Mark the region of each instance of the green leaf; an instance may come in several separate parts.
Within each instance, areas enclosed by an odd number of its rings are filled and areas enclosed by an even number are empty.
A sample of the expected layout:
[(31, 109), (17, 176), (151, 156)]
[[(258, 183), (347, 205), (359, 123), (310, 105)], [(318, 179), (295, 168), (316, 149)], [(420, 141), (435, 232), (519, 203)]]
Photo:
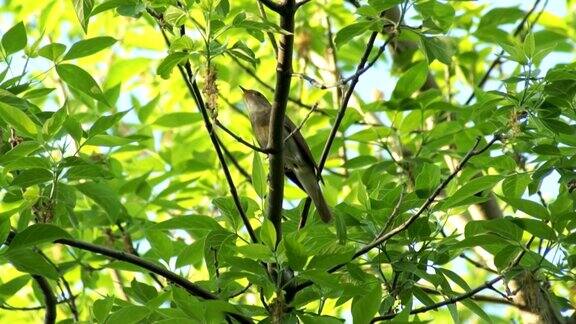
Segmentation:
[(5, 166), (6, 170), (11, 171), (16, 170), (39, 169), (45, 169), (49, 170), (51, 168), (51, 164), (49, 159), (44, 157), (26, 156), (24, 157), (20, 157), (13, 160), (5, 164), (0, 162), (0, 164)]
[(92, 312), (94, 316), (98, 321), (98, 323), (104, 323), (109, 314), (112, 309), (114, 302), (114, 298), (103, 298), (105, 299), (100, 299), (95, 301), (92, 305)]
[(526, 35), (526, 36), (524, 40), (523, 47), (525, 55), (530, 59), (534, 57), (536, 45), (535, 46), (535, 41), (534, 34), (531, 32)]
[(444, 209), (450, 208), (459, 204), (459, 203), (473, 195), (492, 188), (502, 179), (502, 176), (494, 175), (489, 175), (472, 179), (465, 184), (461, 187), (441, 204), (441, 208)]
[(152, 225), (151, 228), (157, 230), (185, 230), (194, 233), (198, 234), (199, 237), (203, 237), (207, 232), (214, 230), (224, 230), (224, 228), (218, 224), (218, 222), (211, 217), (207, 216), (199, 215), (189, 215), (187, 216), (183, 216), (175, 217), (159, 223)]
[(409, 97), (415, 92), (420, 89), (425, 82), (428, 75), (428, 66), (427, 62), (423, 61), (414, 65), (402, 74), (397, 83), (392, 95), (395, 98), (400, 99)]
[(161, 231), (155, 230), (146, 231), (146, 238), (150, 244), (153, 251), (157, 253), (160, 257), (166, 261), (169, 261), (172, 256), (173, 246), (170, 238), (165, 234)]
[(487, 323), (493, 323), (492, 319), (489, 317), (487, 313), (485, 313), (483, 309), (476, 304), (476, 303), (469, 299), (465, 299), (460, 301), (460, 302), (474, 313), (484, 320)]
[(14, 266), (17, 269), (22, 272), (34, 274), (43, 276), (54, 280), (58, 280), (58, 274), (56, 270), (52, 264), (48, 263), (48, 261), (38, 253), (31, 249), (26, 249), (16, 249), (12, 250), (4, 255)]
[(73, 0), (75, 11), (81, 25), (85, 33), (87, 33), (89, 20), (92, 10), (94, 6), (94, 0)]
[(56, 70), (61, 79), (68, 85), (73, 88), (109, 106), (105, 97), (101, 89), (97, 83), (88, 72), (79, 67), (75, 65), (69, 64), (60, 64), (56, 66)]
[(136, 139), (129, 138), (109, 135), (95, 135), (87, 140), (83, 145), (92, 146), (101, 146), (108, 147), (123, 146), (132, 143), (136, 141)]
[(63, 238), (72, 238), (68, 233), (58, 226), (50, 224), (34, 224), (17, 234), (9, 245), (8, 252), (18, 249), (26, 248), (38, 245), (43, 243), (50, 242)]
[(0, 299), (5, 299), (14, 295), (27, 284), (30, 280), (30, 276), (28, 275), (22, 275), (0, 285)]
[(275, 249), (277, 236), (274, 226), (274, 225), (268, 218), (265, 218), (260, 229), (260, 238), (263, 243), (271, 249)]
[(11, 184), (15, 186), (20, 186), (21, 188), (25, 188), (33, 185), (47, 182), (53, 180), (53, 175), (51, 171), (44, 169), (32, 168), (34, 169), (30, 169), (24, 170), (19, 172), (14, 179)]
[(382, 290), (379, 284), (373, 284), (370, 290), (367, 289), (365, 294), (360, 295), (353, 298), (351, 309), (354, 324), (362, 324), (369, 323), (374, 316), (378, 310), (381, 301), (382, 295)]
[(193, 124), (198, 122), (202, 120), (201, 113), (181, 112), (176, 112), (172, 113), (165, 114), (158, 118), (154, 123), (159, 126), (172, 128), (175, 127), (179, 127)]
[(550, 213), (545, 207), (541, 205), (536, 202), (530, 200), (513, 198), (505, 197), (499, 197), (503, 200), (512, 206), (514, 209), (519, 210), (533, 217), (541, 219), (546, 220), (550, 219)]
[(465, 280), (456, 273), (450, 270), (442, 268), (438, 270), (442, 273), (452, 281), (462, 288), (462, 289), (466, 291), (470, 291), (471, 289), (470, 287)]
[(139, 1), (132, 1), (127, 3), (127, 1), (123, 1), (123, 3), (117, 7), (117, 13), (123, 16), (138, 18), (142, 16), (142, 15), (146, 10), (146, 6), (143, 2)]
[(368, 0), (369, 5), (374, 8), (377, 12), (381, 12), (385, 10), (389, 9), (404, 2), (406, 0)]
[[(136, 112), (138, 116), (138, 118), (142, 123), (146, 123), (146, 122), (153, 111), (158, 104), (159, 102), (160, 96), (156, 96), (151, 100), (147, 103), (141, 106), (138, 104), (133, 105), (136, 107)], [(137, 102), (134, 99), (133, 102)]]
[(429, 37), (421, 35), (420, 41), (426, 55), (428, 62), (431, 63), (436, 60), (447, 65), (450, 65), (452, 61), (452, 57), (454, 54), (454, 50), (449, 38), (440, 36), (438, 37)]
[(174, 67), (187, 59), (189, 54), (182, 52), (177, 52), (169, 54), (166, 58), (164, 58), (158, 67), (156, 73), (164, 79), (169, 79), (170, 76)]
[(51, 117), (44, 123), (43, 128), (43, 132), (46, 137), (50, 138), (55, 135), (61, 129), (65, 122), (67, 117), (67, 111), (66, 107), (61, 107), (57, 112), (53, 113)]
[(151, 310), (146, 307), (142, 306), (131, 305), (127, 306), (121, 308), (110, 315), (106, 323), (120, 323), (125, 324), (138, 323), (143, 321), (147, 317), (151, 314)]
[(264, 198), (266, 195), (267, 179), (263, 164), (261, 160), (260, 156), (258, 152), (254, 151), (253, 155), (252, 174), (252, 184), (256, 192), (260, 198)]
[(54, 62), (56, 62), (62, 55), (65, 51), (67, 47), (63, 44), (59, 43), (51, 43), (39, 49), (38, 52), (39, 55)]
[(306, 264), (308, 258), (308, 254), (304, 245), (300, 242), (298, 240), (296, 236), (291, 234), (286, 236), (283, 241), (283, 244), (286, 251), (286, 255), (288, 259), (288, 263), (291, 269), (298, 271), (302, 270)]
[(242, 246), (236, 248), (237, 252), (250, 259), (261, 261), (270, 261), (274, 259), (273, 251), (267, 246), (260, 244), (251, 244), (253, 243)]
[(340, 47), (354, 38), (360, 35), (369, 30), (374, 23), (370, 21), (363, 21), (361, 22), (357, 22), (346, 26), (337, 32), (334, 40), (336, 47)]
[(561, 155), (560, 151), (556, 145), (546, 144), (541, 144), (543, 145), (538, 145), (532, 148), (532, 152), (543, 155)]
[(28, 115), (21, 110), (17, 108), (7, 104), (0, 102), (0, 116), (6, 123), (12, 127), (18, 132), (23, 135), (30, 137), (35, 137), (37, 133), (37, 126)]
[(113, 224), (119, 218), (125, 216), (126, 212), (123, 205), (121, 204), (119, 196), (107, 186), (101, 183), (89, 182), (76, 185), (76, 188), (85, 195), (91, 199), (104, 209), (109, 217), (110, 220)]
[(516, 225), (507, 218), (495, 218), (490, 220), (484, 220), (472, 221), (468, 222), (465, 228), (465, 232), (466, 238), (474, 237), (484, 233), (496, 233), (500, 235), (504, 239), (513, 241), (517, 242), (521, 241), (523, 230)]
[(102, 116), (97, 119), (88, 132), (88, 137), (92, 137), (99, 134), (103, 132), (114, 125), (125, 115), (130, 111), (128, 110), (116, 113), (112, 115), (108, 116)]
[(428, 163), (424, 163), (422, 168), (416, 179), (416, 183), (415, 190), (416, 195), (421, 198), (425, 198), (430, 195), (440, 182), (441, 178), (441, 171), (439, 167), (434, 164)]
[(525, 230), (530, 233), (540, 238), (548, 240), (557, 240), (557, 236), (554, 230), (549, 226), (544, 221), (540, 220), (524, 218), (513, 218), (512, 221)]
[(508, 177), (502, 182), (502, 191), (505, 197), (515, 198), (519, 198), (523, 195), (532, 179), (531, 179), (529, 174), (525, 173), (521, 173), (519, 174), (515, 174)]
[(176, 263), (176, 267), (178, 268), (190, 265), (194, 265), (196, 266), (202, 262), (204, 246), (204, 240), (198, 240), (189, 245), (186, 246), (178, 255)]
[(27, 39), (26, 30), (23, 22), (19, 22), (8, 30), (2, 37), (1, 42), (3, 48), (6, 56), (8, 56), (25, 48), (27, 44)]
[(82, 40), (73, 44), (69, 51), (66, 54), (62, 60), (70, 60), (79, 58), (91, 55), (111, 46), (116, 43), (117, 40), (111, 37), (107, 36), (103, 36), (101, 37), (96, 37), (88, 39)]

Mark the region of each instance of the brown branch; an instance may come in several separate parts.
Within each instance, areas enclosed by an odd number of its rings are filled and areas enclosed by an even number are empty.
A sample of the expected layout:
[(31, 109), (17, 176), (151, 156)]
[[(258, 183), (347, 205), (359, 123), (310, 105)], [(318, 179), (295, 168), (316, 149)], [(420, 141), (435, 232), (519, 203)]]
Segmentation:
[[(178, 65), (178, 69), (185, 84), (196, 105), (201, 113), (202, 117), (210, 139), (215, 150), (219, 161), (221, 165), (232, 197), (235, 205), (250, 237), (253, 243), (257, 243), (258, 241), (257, 237), (242, 206), (237, 190), (231, 175), (214, 129), (209, 116), (201, 93), (194, 77), (189, 60), (184, 64), (184, 68), (180, 65)], [(170, 46), (170, 43), (162, 24), (163, 17), (148, 9), (148, 11), (156, 20), (160, 28), (163, 37), (167, 45)], [(180, 29), (181, 36), (185, 36), (185, 29), (183, 25)]]
[(44, 297), (44, 302), (46, 310), (44, 320), (44, 324), (54, 324), (57, 316), (57, 312), (56, 308), (57, 300), (47, 279), (39, 275), (32, 275), (33, 278), (37, 283), (41, 290)]
[(225, 126), (218, 120), (216, 118), (215, 123), (219, 128), (223, 130), (237, 141), (255, 151), (267, 154), (271, 153), (271, 150), (267, 148), (262, 148), (248, 142), (241, 137), (237, 135)]
[(59, 239), (53, 242), (77, 248), (84, 250), (107, 256), (113, 259), (130, 263), (154, 273), (174, 283), (183, 288), (193, 295), (205, 299), (213, 300), (218, 298), (217, 296), (188, 280), (187, 279), (156, 264), (129, 253), (82, 241), (71, 239)]
[[(532, 312), (532, 311), (528, 309), (526, 305), (516, 303), (506, 298), (500, 298), (492, 296), (486, 295), (474, 295), (469, 298), (479, 302), (485, 302), (506, 305), (513, 306), (523, 311)], [(445, 295), (445, 293), (436, 290), (428, 287), (418, 286), (427, 293), (435, 295)]]
[[(416, 314), (423, 313), (428, 311), (437, 309), (469, 298), (486, 289), (502, 280), (504, 276), (499, 276), (495, 278), (476, 288), (471, 290), (467, 293), (456, 296), (435, 304), (423, 307), (421, 307), (411, 311), (410, 314)], [(374, 317), (371, 321), (371, 323), (392, 319), (398, 315), (398, 313), (393, 313), (385, 315)]]
[(296, 7), (297, 9), (306, 4), (310, 2), (312, 0), (304, 0), (300, 1), (296, 3)]
[(279, 4), (275, 2), (272, 0), (257, 0), (271, 10), (277, 13), (282, 14), (285, 12), (285, 4)]
[(276, 77), (276, 82), (270, 118), (269, 137), (268, 144), (273, 153), (269, 153), (269, 162), (270, 166), (269, 181), (268, 206), (266, 214), (274, 226), (276, 231), (276, 245), (282, 240), (282, 211), (284, 184), (284, 159), (283, 155), (284, 139), (283, 133), (286, 108), (289, 96), (292, 70), (292, 63), (294, 36), (294, 18), (296, 10), (295, 4), (295, 0), (286, 0), (282, 6), (282, 10), (276, 12), (280, 12), (280, 27), (287, 32), (281, 35), (277, 58)]
[(315, 104), (312, 110), (309, 111), (302, 121), (294, 130), (290, 132), (286, 138), (284, 140), (285, 144), (297, 131), (298, 133), (300, 130), (304, 125), (310, 117), (311, 115), (315, 110), (318, 104)]
[[(191, 294), (198, 297), (209, 300), (215, 300), (219, 298), (210, 292), (181, 276), (158, 265), (129, 253), (112, 249), (87, 242), (71, 239), (64, 238), (53, 241), (56, 243), (66, 245), (106, 256), (118, 260), (130, 263), (138, 266), (164, 278), (184, 289)], [(235, 313), (226, 313), (230, 316), (242, 323), (253, 323), (250, 319)]]
[(243, 208), (235, 185), (220, 146), (212, 124), (198, 86), (194, 78), (189, 61), (185, 65), (186, 71), (180, 66), (177, 66), (185, 83), (194, 99), (195, 102), (203, 117), (204, 123), (216, 152), (226, 178), (232, 198), (237, 209), (250, 237), (253, 243), (257, 243), (258, 241), (257, 237)]
[[(0, 309), (11, 311), (36, 311), (41, 310), (46, 308), (46, 306), (44, 305), (35, 306), (27, 307), (22, 307), (12, 306), (6, 303), (2, 303), (4, 304), (0, 304)], [(56, 301), (56, 304), (60, 304), (67, 303), (69, 302), (71, 298), (67, 298), (65, 299)], [(71, 296), (75, 298), (77, 296)]]

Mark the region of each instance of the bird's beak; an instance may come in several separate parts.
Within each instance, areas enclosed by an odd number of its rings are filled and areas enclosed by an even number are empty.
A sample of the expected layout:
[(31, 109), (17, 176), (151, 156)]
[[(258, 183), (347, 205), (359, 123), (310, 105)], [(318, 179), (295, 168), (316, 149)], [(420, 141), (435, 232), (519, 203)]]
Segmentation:
[(247, 91), (247, 89), (243, 88), (245, 87), (239, 86), (244, 93), (248, 92)]

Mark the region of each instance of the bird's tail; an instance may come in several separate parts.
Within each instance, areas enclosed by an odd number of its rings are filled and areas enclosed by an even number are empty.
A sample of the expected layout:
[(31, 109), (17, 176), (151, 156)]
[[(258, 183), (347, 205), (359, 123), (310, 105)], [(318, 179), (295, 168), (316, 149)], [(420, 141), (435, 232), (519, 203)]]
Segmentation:
[(316, 179), (315, 173), (309, 168), (300, 168), (294, 171), (296, 176), (304, 188), (306, 192), (312, 200), (319, 214), (321, 219), (325, 222), (329, 222), (331, 220), (332, 216), (330, 209), (326, 202), (320, 187)]

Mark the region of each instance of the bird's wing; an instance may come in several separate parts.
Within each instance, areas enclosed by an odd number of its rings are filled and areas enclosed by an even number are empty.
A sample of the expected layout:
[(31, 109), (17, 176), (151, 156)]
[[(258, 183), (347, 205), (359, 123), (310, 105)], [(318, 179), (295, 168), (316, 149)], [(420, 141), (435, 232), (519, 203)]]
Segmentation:
[[(299, 129), (292, 135), (292, 137), (300, 150), (306, 163), (308, 163), (314, 169), (316, 174), (319, 172), (318, 167), (315, 162), (312, 154), (309, 147), (306, 142)], [(285, 120), (284, 127), (286, 132), (286, 136), (288, 136), (298, 127), (286, 116), (284, 122)]]

